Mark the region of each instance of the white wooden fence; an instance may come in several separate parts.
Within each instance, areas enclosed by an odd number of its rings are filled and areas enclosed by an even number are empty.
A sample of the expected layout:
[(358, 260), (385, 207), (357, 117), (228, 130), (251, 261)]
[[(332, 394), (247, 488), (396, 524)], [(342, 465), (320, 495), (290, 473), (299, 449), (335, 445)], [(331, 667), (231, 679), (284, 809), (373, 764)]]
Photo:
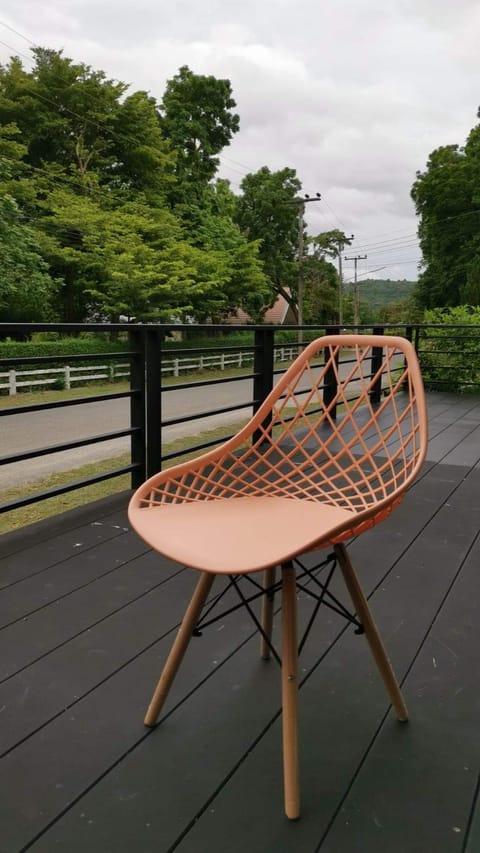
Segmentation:
[[(9, 395), (15, 395), (18, 390), (40, 387), (56, 387), (60, 390), (69, 389), (75, 384), (83, 384), (96, 381), (111, 382), (129, 378), (130, 372), (129, 363), (112, 363), (107, 365), (79, 366), (66, 365), (58, 368), (0, 372), (0, 391), (7, 391)], [(221, 352), (213, 355), (204, 355), (164, 360), (162, 364), (162, 373), (178, 378), (183, 372), (195, 372), (205, 370), (223, 370), (251, 365), (254, 353), (249, 352), (227, 353)], [(294, 347), (282, 347), (275, 350), (275, 361), (292, 361), (295, 357), (298, 350)]]

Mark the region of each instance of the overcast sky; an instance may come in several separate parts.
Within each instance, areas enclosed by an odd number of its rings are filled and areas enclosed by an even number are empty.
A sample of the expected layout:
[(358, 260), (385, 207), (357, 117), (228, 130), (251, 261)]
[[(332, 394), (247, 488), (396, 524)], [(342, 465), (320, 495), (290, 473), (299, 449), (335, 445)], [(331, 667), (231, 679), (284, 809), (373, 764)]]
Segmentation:
[[(240, 117), (240, 131), (222, 156), (221, 175), (230, 179), (235, 192), (244, 174), (267, 164), (273, 170), (288, 166), (296, 169), (306, 193), (322, 192), (322, 202), (307, 206), (308, 229), (311, 234), (337, 227), (355, 235), (354, 252), (369, 256), (358, 264), (361, 272), (377, 270), (373, 277), (416, 278), (419, 253), (415, 237), (417, 224), (409, 192), (417, 169), (423, 169), (430, 152), (442, 144), (463, 143), (470, 129), (477, 123), (476, 112), (480, 102), (480, 0), (187, 0), (3, 0), (0, 15), (0, 63), (14, 53), (28, 55), (30, 42), (65, 51), (66, 55), (104, 70), (108, 76), (130, 83), (132, 91), (146, 88), (160, 101), (167, 81), (184, 63), (197, 73), (230, 78)], [(348, 279), (352, 264), (347, 262), (345, 275)]]

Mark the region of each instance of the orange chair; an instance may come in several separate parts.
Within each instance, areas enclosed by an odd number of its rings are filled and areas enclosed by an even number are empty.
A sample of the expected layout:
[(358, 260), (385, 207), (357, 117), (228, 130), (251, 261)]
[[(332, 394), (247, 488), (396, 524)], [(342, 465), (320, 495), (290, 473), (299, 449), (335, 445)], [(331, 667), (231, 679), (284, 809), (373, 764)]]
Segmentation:
[(200, 571), (200, 577), (147, 712), (145, 725), (154, 726), (197, 623), (216, 575), (228, 575), (237, 587), (239, 576), (264, 570), (261, 624), (263, 657), (270, 655), (276, 565), (281, 567), (282, 611), (282, 693), (285, 812), (290, 819), (300, 814), (297, 732), (298, 649), (295, 558), (308, 551), (332, 546), (356, 612), (356, 624), (365, 634), (398, 719), (407, 720), (407, 708), (343, 541), (372, 528), (399, 504), (423, 463), (427, 442), (427, 420), (423, 386), (414, 347), (404, 338), (374, 335), (334, 335), (321, 338), (308, 345), (282, 377), (248, 424), (222, 446), (151, 477), (132, 497), (128, 515), (133, 528), (155, 550), (180, 563)]

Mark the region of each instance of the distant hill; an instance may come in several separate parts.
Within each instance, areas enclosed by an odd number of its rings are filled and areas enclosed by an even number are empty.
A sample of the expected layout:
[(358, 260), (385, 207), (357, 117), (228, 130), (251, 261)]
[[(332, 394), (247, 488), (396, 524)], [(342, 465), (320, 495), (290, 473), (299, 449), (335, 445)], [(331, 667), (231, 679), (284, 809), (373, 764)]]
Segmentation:
[[(386, 304), (392, 302), (402, 302), (407, 300), (416, 284), (414, 281), (405, 280), (359, 279), (360, 293), (360, 300), (368, 304), (369, 308), (374, 312)], [(353, 287), (352, 283), (350, 282), (344, 286), (347, 292), (351, 292)]]

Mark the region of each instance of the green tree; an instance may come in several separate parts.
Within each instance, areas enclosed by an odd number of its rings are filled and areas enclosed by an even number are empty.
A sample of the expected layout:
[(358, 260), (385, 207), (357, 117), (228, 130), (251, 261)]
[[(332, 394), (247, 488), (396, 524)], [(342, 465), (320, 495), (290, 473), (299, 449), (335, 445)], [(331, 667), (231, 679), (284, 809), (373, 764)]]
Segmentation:
[(108, 79), (103, 71), (96, 71), (83, 63), (75, 63), (58, 51), (41, 48), (33, 48), (34, 67), (27, 72), (18, 58), (11, 59), (8, 65), (0, 68), (0, 124), (14, 123), (19, 129), (27, 149), (25, 162), (41, 170), (48, 164), (55, 164), (58, 176), (74, 178), (77, 187), (87, 193), (91, 188), (90, 177), (93, 173), (93, 187), (102, 186), (125, 189), (165, 191), (172, 183), (173, 157), (162, 137), (155, 100), (142, 91), (124, 98), (127, 88), (126, 84)]
[(211, 259), (215, 258), (222, 281), (223, 300), (221, 305), (217, 304), (213, 314), (209, 315), (203, 311), (202, 320), (209, 316), (216, 321), (220, 322), (240, 308), (259, 321), (271, 299), (271, 292), (260, 255), (260, 244), (258, 240), (250, 240), (243, 234), (233, 218), (236, 205), (236, 198), (226, 180), (219, 180), (209, 185), (203, 199), (203, 205), (191, 204), (189, 211), (189, 227), (185, 227), (184, 231), (192, 245), (206, 252)]
[(24, 169), (23, 158), (26, 152), (26, 146), (19, 141), (20, 132), (14, 124), (10, 123), (0, 126), (0, 321), (5, 322), (28, 322), (34, 320), (43, 320), (54, 319), (52, 305), (57, 285), (49, 274), (47, 265), (42, 257), (39, 244), (40, 236), (23, 213), (12, 191), (18, 184)]
[(174, 203), (185, 202), (190, 194), (198, 198), (215, 174), (219, 164), (218, 154), (230, 141), (239, 128), (239, 115), (233, 112), (236, 105), (229, 80), (195, 74), (186, 66), (182, 66), (174, 77), (168, 81), (161, 105), (160, 122), (163, 133), (176, 153), (176, 174), (179, 185), (172, 195)]
[[(49, 283), (49, 299), (42, 299), (42, 308), (53, 305), (61, 320), (76, 322), (95, 317), (116, 320), (124, 314), (141, 320), (222, 319), (240, 306), (257, 318), (271, 296), (259, 251), (259, 240), (245, 236), (234, 219), (236, 200), (226, 181), (211, 182), (218, 164), (218, 153), (239, 127), (229, 81), (195, 75), (185, 67), (168, 84), (161, 112), (155, 99), (144, 92), (127, 93), (127, 87), (82, 63), (75, 63), (58, 51), (35, 47), (33, 70), (27, 71), (17, 57), (0, 69), (0, 155), (10, 167), (1, 180), (6, 220), (12, 227), (14, 213), (24, 230), (16, 243), (30, 251), (30, 270), (36, 265), (39, 282)], [(13, 306), (14, 290), (5, 284), (3, 302)]]
[(271, 290), (271, 304), (277, 294), (281, 294), (295, 310), (298, 269), (297, 259), (298, 249), (298, 221), (299, 207), (295, 202), (301, 189), (301, 183), (293, 169), (287, 168), (273, 172), (266, 165), (255, 173), (248, 174), (241, 182), (242, 194), (238, 197), (236, 218), (241, 229), (248, 239), (260, 241), (260, 255)]
[(8, 178), (7, 166), (0, 156), (0, 322), (26, 322), (55, 319), (52, 307), (56, 286), (48, 272), (48, 268), (39, 251), (38, 234), (25, 221), (14, 198), (6, 191), (2, 179)]
[(325, 235), (321, 234), (316, 237), (307, 239), (308, 252), (303, 261), (304, 295), (304, 323), (319, 324), (333, 323), (337, 319), (338, 307), (338, 275), (334, 266), (325, 257), (335, 252), (330, 250), (330, 243), (324, 239)]
[(480, 253), (480, 125), (471, 131), (465, 147), (450, 145), (434, 150), (429, 158), (426, 170), (418, 173), (412, 189), (412, 195), (420, 221), (418, 230), (423, 257), (423, 269), (420, 276), (416, 295), (421, 307), (428, 308), (454, 306), (467, 301), (476, 304), (480, 299), (480, 286), (478, 280), (478, 260)]

